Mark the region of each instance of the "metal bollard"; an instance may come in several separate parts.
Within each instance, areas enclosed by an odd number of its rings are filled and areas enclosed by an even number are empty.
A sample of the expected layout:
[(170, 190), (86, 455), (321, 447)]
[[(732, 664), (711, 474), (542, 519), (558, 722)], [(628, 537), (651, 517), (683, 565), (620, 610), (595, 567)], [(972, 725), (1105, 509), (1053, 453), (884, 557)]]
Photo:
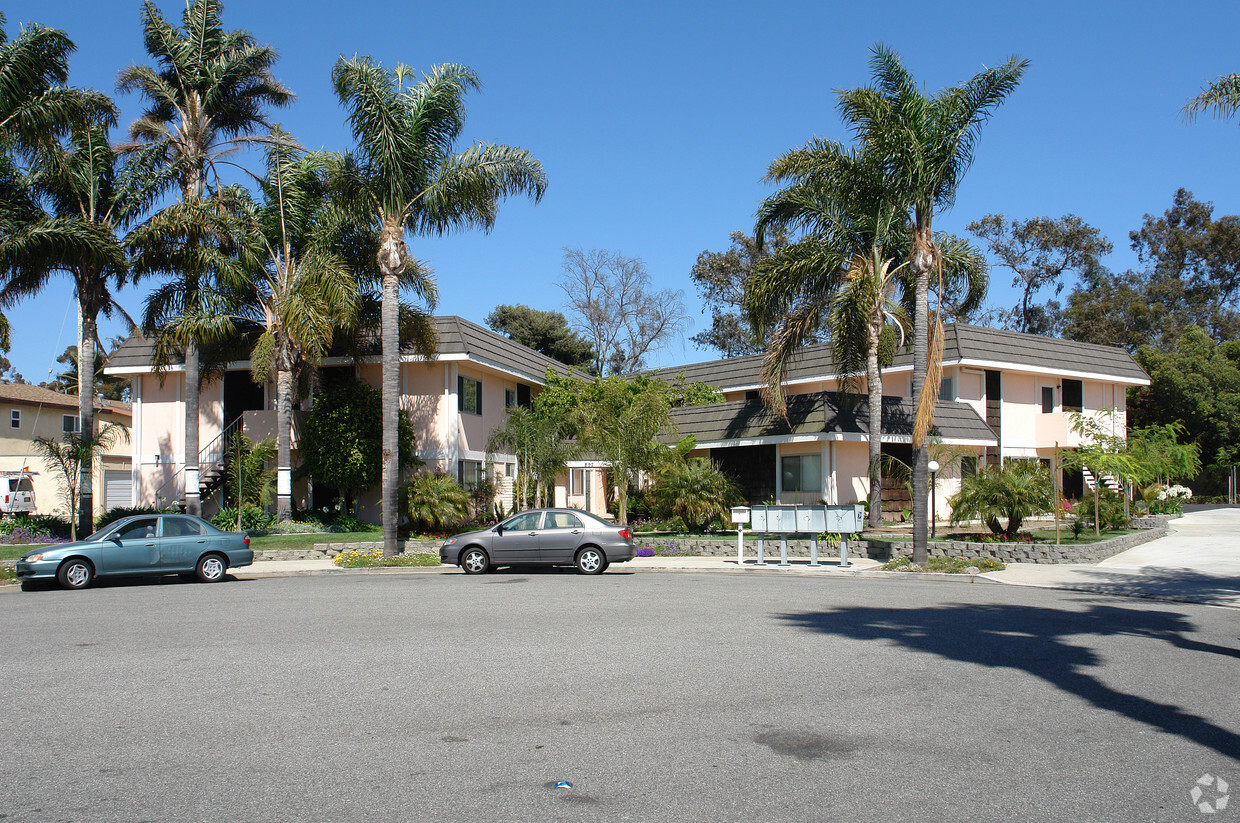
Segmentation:
[(780, 561), (779, 565), (784, 566), (790, 565), (788, 558), (788, 543), (787, 534), (781, 535), (780, 550)]
[(758, 537), (758, 552), (756, 565), (765, 565), (764, 554), (764, 535)]
[(743, 538), (743, 524), (738, 524), (737, 541), (737, 560), (738, 566), (743, 565), (744, 561)]
[(841, 533), (840, 548), (840, 567), (844, 568), (849, 566), (848, 558), (847, 539)]
[(816, 567), (820, 565), (818, 558), (818, 538), (816, 532), (812, 537), (811, 544), (810, 567)]

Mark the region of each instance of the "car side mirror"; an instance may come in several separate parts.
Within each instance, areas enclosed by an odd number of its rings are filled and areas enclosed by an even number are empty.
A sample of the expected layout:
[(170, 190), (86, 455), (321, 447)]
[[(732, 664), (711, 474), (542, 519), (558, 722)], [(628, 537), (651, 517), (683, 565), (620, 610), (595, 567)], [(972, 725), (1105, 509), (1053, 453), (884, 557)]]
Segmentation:
[(504, 530), (502, 524), (498, 524), (494, 529), (497, 535), (502, 536)]

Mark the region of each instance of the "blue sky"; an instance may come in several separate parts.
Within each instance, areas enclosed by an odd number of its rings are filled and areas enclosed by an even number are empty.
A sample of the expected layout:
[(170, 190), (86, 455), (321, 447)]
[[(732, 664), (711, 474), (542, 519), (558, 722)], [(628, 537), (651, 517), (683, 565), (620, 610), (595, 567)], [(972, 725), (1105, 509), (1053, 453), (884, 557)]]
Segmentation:
[[(1240, 5), (1233, 2), (1159, 3), (864, 3), (786, 2), (773, 7), (733, 2), (525, 3), (279, 2), (225, 2), (224, 25), (248, 30), (282, 54), (275, 73), (299, 96), (293, 107), (272, 115), (309, 148), (344, 149), (351, 139), (330, 86), (330, 68), (340, 54), (368, 53), (390, 67), (402, 61), (421, 71), (440, 62), (463, 62), (478, 71), (485, 88), (468, 99), (469, 120), (462, 145), (480, 139), (524, 146), (543, 162), (550, 185), (541, 205), (513, 199), (502, 206), (495, 230), (411, 241), (411, 252), (434, 268), (441, 295), (438, 310), (480, 322), (497, 304), (521, 302), (542, 309), (564, 309), (558, 287), (563, 247), (603, 248), (643, 259), (659, 287), (683, 289), (693, 326), (651, 365), (686, 363), (715, 357), (686, 340), (708, 324), (689, 271), (702, 250), (724, 250), (733, 229), (751, 230), (754, 210), (769, 188), (760, 181), (771, 159), (815, 135), (844, 140), (832, 91), (867, 83), (869, 48), (880, 41), (894, 47), (928, 91), (957, 83), (1014, 54), (1032, 61), (1024, 81), (987, 126), (954, 208), (937, 219), (935, 227), (956, 231), (988, 212), (1020, 218), (1077, 214), (1106, 233), (1117, 248), (1105, 263), (1116, 271), (1138, 265), (1127, 239), (1146, 213), (1162, 214), (1180, 185), (1215, 204), (1215, 214), (1240, 214), (1239, 129), (1234, 122), (1183, 122), (1181, 106), (1210, 79), (1240, 69)], [(29, 20), (64, 29), (79, 46), (71, 64), (72, 82), (113, 92), (116, 74), (127, 63), (145, 63), (137, 1), (5, 0), (8, 31)], [(42, 296), (12, 309), (14, 366), (32, 383), (45, 379), (58, 354), (75, 341), (71, 287), (63, 279)], [(993, 270), (990, 303), (1011, 305), (1010, 274)], [(148, 286), (122, 290), (121, 304), (136, 314)], [(123, 125), (137, 116), (139, 99), (120, 96)], [(159, 0), (166, 16), (179, 20), (184, 0)], [(119, 324), (104, 325), (107, 335), (122, 333)]]

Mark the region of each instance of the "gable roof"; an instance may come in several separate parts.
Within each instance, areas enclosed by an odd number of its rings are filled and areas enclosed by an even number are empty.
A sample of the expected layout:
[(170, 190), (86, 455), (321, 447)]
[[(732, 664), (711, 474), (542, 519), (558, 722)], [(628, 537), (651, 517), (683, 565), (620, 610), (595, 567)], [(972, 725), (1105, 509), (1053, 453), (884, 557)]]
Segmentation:
[[(74, 411), (78, 411), (78, 399), (76, 395), (63, 394), (50, 389), (30, 384), (0, 383), (0, 403), (28, 406), (43, 406)], [(131, 415), (131, 406), (128, 402), (109, 400), (96, 394), (94, 404), (96, 411), (105, 411), (127, 417)]]
[[(959, 323), (945, 325), (943, 364), (1033, 371), (1087, 379), (1105, 379), (1129, 385), (1149, 385), (1149, 378), (1128, 352), (1120, 348)], [(760, 385), (763, 355), (758, 354), (660, 369), (654, 375), (667, 381), (683, 373), (688, 382), (700, 381), (727, 390), (757, 389)], [(785, 384), (838, 377), (830, 343), (822, 343), (803, 347), (786, 371)], [(902, 371), (912, 369), (912, 350), (905, 347), (885, 371)]]
[[(479, 325), (458, 316), (437, 316), (432, 318), (438, 339), (436, 354), (432, 359), (453, 360), (469, 360), (514, 374), (533, 383), (542, 384), (548, 367), (562, 375), (570, 374), (570, 367)], [(105, 372), (111, 374), (150, 373), (153, 369), (154, 341), (135, 332), (108, 356)], [(407, 345), (402, 354), (406, 362), (423, 360)], [(376, 339), (369, 347), (376, 358), (379, 353), (379, 345)], [(340, 358), (331, 358), (331, 362), (344, 361)], [(232, 367), (240, 367), (240, 361)]]
[[(672, 409), (672, 418), (679, 430), (679, 438), (693, 433), (700, 447), (737, 445), (754, 441), (776, 442), (806, 436), (810, 439), (861, 439), (857, 435), (868, 437), (868, 397), (850, 396), (835, 392), (815, 392), (787, 396), (787, 420), (771, 412), (761, 400), (745, 400)], [(939, 401), (935, 410), (935, 424), (930, 435), (952, 444), (998, 445), (997, 439), (989, 427), (967, 403)], [(882, 398), (882, 420), (883, 440), (890, 442), (910, 442), (916, 409), (910, 399), (888, 396)]]

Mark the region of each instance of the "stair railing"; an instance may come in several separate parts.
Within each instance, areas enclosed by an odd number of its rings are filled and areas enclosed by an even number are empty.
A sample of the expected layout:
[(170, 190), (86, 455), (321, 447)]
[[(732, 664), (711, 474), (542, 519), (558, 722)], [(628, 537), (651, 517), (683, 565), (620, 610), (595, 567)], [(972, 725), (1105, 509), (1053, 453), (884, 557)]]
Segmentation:
[[(204, 447), (199, 450), (198, 461), (200, 481), (200, 493), (205, 486), (201, 481), (203, 465), (218, 463), (222, 469), (235, 435), (243, 429), (244, 413), (235, 419)], [(176, 472), (155, 491), (155, 501), (170, 499), (164, 495), (171, 485), (179, 504), (184, 505), (185, 494), (180, 482), (186, 466), (182, 465)]]

